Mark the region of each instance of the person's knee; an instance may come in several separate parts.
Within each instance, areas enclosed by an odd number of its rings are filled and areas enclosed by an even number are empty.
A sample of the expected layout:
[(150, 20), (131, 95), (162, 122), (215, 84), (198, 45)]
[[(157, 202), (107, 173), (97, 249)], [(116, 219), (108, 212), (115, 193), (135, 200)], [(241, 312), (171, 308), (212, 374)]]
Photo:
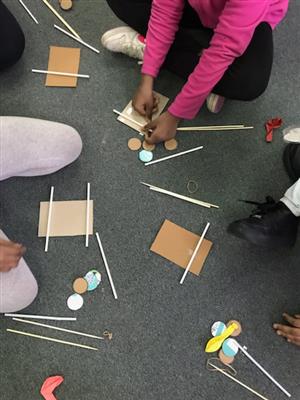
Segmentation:
[(17, 23), (13, 25), (9, 31), (9, 35), (0, 41), (0, 69), (4, 69), (9, 67), (15, 64), (21, 57), (24, 51), (25, 47), (25, 37), (23, 32)]
[[(38, 284), (36, 280), (33, 275), (32, 275), (31, 279), (26, 281), (26, 283), (22, 284), (20, 284), (18, 288), (17, 287), (18, 293), (13, 300), (13, 308), (6, 312), (17, 312), (22, 310), (29, 306), (29, 305), (33, 303), (33, 302), (37, 296), (38, 292)], [(19, 293), (22, 293), (22, 296), (19, 295)]]
[(121, 20), (124, 21), (124, 10), (128, 9), (126, 8), (128, 7), (124, 7), (124, 1), (122, 0), (107, 0), (107, 3), (108, 5), (116, 16)]
[[(22, 267), (17, 267), (14, 271), (6, 273), (0, 273), (0, 280), (4, 281), (2, 285), (0, 308), (0, 313), (17, 312), (26, 308), (34, 301), (37, 296), (38, 292), (38, 285), (36, 280), (31, 272), (27, 266), (26, 266), (24, 271), (24, 266)], [(3, 274), (10, 274), (12, 278), (4, 277), (3, 278)], [(20, 268), (22, 268), (22, 272), (17, 271)], [(21, 260), (22, 263), (25, 263), (24, 260)]]
[(76, 129), (68, 125), (64, 125), (62, 130), (60, 139), (61, 143), (61, 159), (64, 165), (65, 166), (72, 163), (80, 156), (82, 149), (83, 145), (82, 144), (82, 140), (79, 134)]
[(270, 77), (270, 73), (266, 75), (267, 74), (263, 74), (261, 70), (256, 70), (258, 71), (254, 71), (246, 77), (245, 76), (246, 82), (246, 86), (243, 91), (241, 100), (250, 101), (254, 100), (262, 95), (266, 90), (267, 89)]
[(243, 95), (245, 100), (253, 100), (263, 94), (267, 88), (270, 79), (273, 61), (273, 44), (272, 29), (268, 23), (264, 22), (256, 27), (256, 29), (252, 41), (250, 45), (249, 58), (248, 60), (249, 64), (247, 69), (244, 69), (244, 76), (241, 78), (244, 82), (244, 91)]

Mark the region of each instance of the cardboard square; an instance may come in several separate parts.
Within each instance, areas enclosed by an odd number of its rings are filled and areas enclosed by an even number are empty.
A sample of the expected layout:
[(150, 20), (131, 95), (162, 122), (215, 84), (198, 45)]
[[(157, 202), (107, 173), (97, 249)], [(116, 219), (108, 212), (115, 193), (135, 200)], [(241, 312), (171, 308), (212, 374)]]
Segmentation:
[[(54, 201), (52, 205), (52, 215), (50, 229), (50, 237), (71, 236), (86, 235), (86, 214), (87, 200), (75, 200), (73, 201)], [(38, 229), (38, 237), (46, 237), (49, 205), (49, 202), (40, 202), (39, 226)], [(89, 224), (89, 234), (93, 234), (93, 200), (90, 200), (90, 211), (89, 215), (90, 219)]]
[[(50, 46), (48, 66), (48, 71), (62, 72), (73, 73), (78, 74), (79, 70), (80, 58), (80, 48), (72, 48), (62, 47)], [(78, 79), (77, 77), (72, 77), (51, 75), (47, 74), (45, 86), (58, 87), (76, 87)]]
[[(146, 125), (148, 122), (146, 118), (142, 116), (133, 109), (132, 105), (132, 101), (131, 100), (122, 112), (122, 114), (128, 115), (131, 118), (141, 124)], [(159, 98), (158, 108), (157, 112), (153, 114), (152, 119), (156, 118), (161, 114), (169, 100), (170, 99), (154, 91), (155, 95)], [(141, 132), (141, 127), (133, 122), (121, 116), (120, 115), (117, 119), (128, 126), (139, 132)]]
[[(165, 220), (150, 249), (153, 252), (160, 255), (184, 269), (186, 269), (189, 262), (199, 240), (200, 236), (189, 231), (175, 224), (168, 220)], [(189, 271), (196, 275), (199, 275), (202, 269), (213, 243), (211, 241), (204, 239), (196, 256)]]

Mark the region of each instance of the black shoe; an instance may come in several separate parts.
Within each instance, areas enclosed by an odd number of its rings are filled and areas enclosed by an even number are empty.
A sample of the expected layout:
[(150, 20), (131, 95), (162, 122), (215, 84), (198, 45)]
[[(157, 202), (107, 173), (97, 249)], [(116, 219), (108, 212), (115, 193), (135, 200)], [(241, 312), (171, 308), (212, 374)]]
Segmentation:
[(286, 170), (293, 183), (297, 181), (300, 177), (300, 144), (295, 144), (291, 143), (286, 146), (283, 155), (283, 162)]
[(268, 248), (287, 247), (291, 247), (295, 244), (297, 233), (299, 219), (281, 202), (276, 203), (269, 195), (266, 199), (266, 203), (261, 203), (247, 202), (258, 205), (256, 210), (248, 218), (236, 221), (230, 224), (228, 228), (229, 233), (239, 238), (246, 240), (255, 245)]

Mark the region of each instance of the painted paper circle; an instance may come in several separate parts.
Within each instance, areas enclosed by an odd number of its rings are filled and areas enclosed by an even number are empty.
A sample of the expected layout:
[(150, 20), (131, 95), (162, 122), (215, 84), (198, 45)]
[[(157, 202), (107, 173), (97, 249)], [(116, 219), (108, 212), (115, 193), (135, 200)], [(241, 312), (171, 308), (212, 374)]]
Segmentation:
[(79, 294), (83, 294), (87, 291), (88, 287), (88, 283), (85, 278), (84, 278), (78, 277), (80, 278), (75, 279), (73, 283), (73, 288), (74, 292)]
[(228, 328), (232, 323), (234, 323), (239, 327), (230, 335), (233, 337), (235, 337), (239, 335), (242, 331), (242, 327), (239, 321), (235, 320), (232, 320), (228, 321), (226, 325), (227, 325)]
[(148, 143), (144, 140), (142, 144), (144, 150), (151, 151), (155, 150), (155, 146), (156, 148), (155, 144), (150, 144)]
[(164, 142), (165, 149), (169, 151), (172, 151), (177, 149), (178, 145), (178, 143), (176, 139), (173, 138), (169, 140)]
[(127, 145), (128, 143), (128, 148), (133, 151), (136, 151), (140, 149), (142, 145), (142, 143), (140, 139), (136, 138), (131, 138), (130, 140), (129, 138)]
[(222, 348), (223, 353), (228, 357), (234, 357), (238, 352), (238, 346), (236, 340), (231, 338), (227, 338), (223, 343)]
[(67, 299), (67, 302), (68, 308), (74, 311), (79, 310), (83, 305), (83, 297), (79, 294), (76, 293), (72, 295)]
[(142, 162), (147, 163), (145, 162), (150, 162), (153, 158), (153, 153), (151, 151), (143, 150), (139, 152), (139, 158)]
[(96, 270), (91, 270), (85, 275), (84, 279), (88, 282), (88, 286), (87, 290), (89, 291), (92, 291), (96, 289), (99, 285), (101, 281), (101, 274)]
[(217, 321), (212, 325), (211, 330), (211, 334), (214, 336), (218, 336), (222, 334), (225, 331), (226, 327), (225, 323), (224, 323), (220, 321)]
[(226, 365), (230, 364), (234, 361), (234, 357), (230, 357), (226, 356), (222, 350), (220, 350), (218, 354), (218, 356), (221, 362)]

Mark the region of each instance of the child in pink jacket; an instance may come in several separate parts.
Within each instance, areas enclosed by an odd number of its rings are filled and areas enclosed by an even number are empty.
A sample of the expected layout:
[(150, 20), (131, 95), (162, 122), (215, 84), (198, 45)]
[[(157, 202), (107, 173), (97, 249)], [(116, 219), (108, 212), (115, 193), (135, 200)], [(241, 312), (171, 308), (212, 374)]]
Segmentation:
[(251, 100), (262, 94), (268, 85), (273, 59), (273, 47), (272, 30), (285, 16), (288, 6), (288, 0), (128, 0), (108, 0), (109, 5), (118, 17), (129, 25), (108, 31), (102, 37), (102, 44), (111, 51), (121, 52), (133, 57), (143, 60), (141, 81), (133, 100), (134, 109), (150, 118), (156, 106), (156, 100), (153, 94), (153, 84), (162, 66), (184, 78), (186, 81), (182, 89), (166, 112), (146, 126), (146, 130), (151, 128), (153, 132), (148, 140), (151, 144), (175, 137), (177, 126), (181, 119), (194, 119), (205, 100), (209, 109), (213, 112), (219, 112), (226, 98), (241, 100)]

